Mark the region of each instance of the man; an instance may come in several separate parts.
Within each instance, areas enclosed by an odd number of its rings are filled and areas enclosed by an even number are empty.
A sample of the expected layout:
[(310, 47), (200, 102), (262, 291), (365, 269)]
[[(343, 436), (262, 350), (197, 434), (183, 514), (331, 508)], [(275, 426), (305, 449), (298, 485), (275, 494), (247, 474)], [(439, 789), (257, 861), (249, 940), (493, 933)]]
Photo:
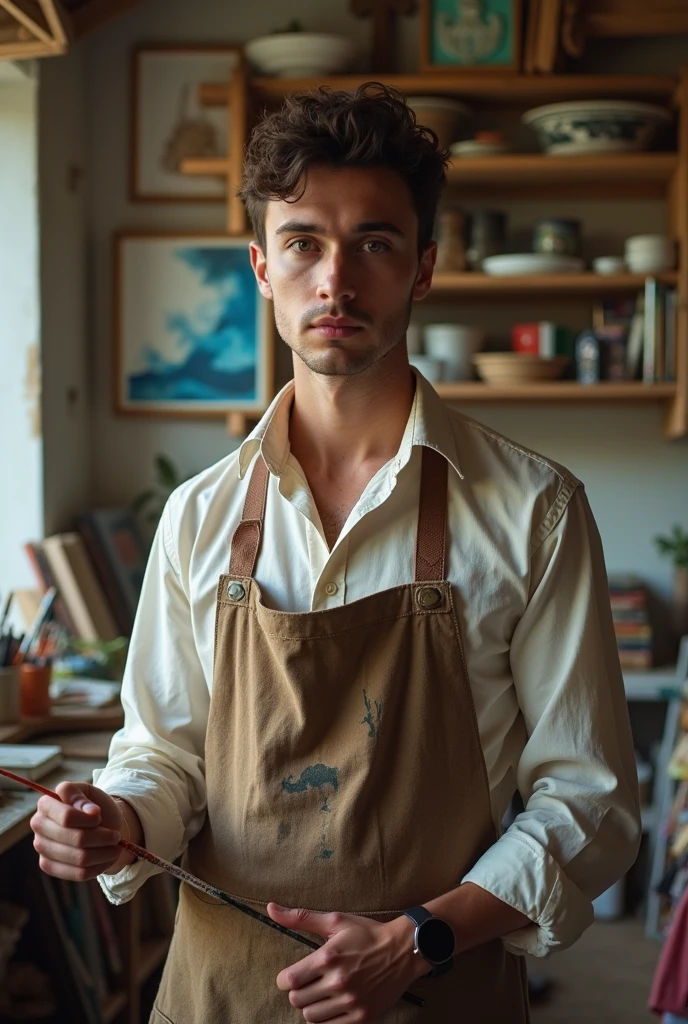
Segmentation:
[[(591, 900), (627, 870), (637, 853), (639, 821), (635, 766), (600, 541), (582, 486), (567, 470), (444, 406), (429, 385), (409, 368), (404, 338), (412, 306), (430, 290), (434, 260), (433, 221), (444, 178), (445, 156), (396, 93), (371, 84), (353, 94), (324, 92), (291, 99), (257, 126), (248, 149), (242, 192), (256, 235), (249, 249), (260, 292), (273, 301), (278, 332), (293, 351), (294, 377), (238, 451), (176, 490), (165, 509), (152, 549), (123, 686), (125, 721), (96, 786), (61, 784), (62, 803), (42, 797), (33, 823), (42, 870), (62, 878), (99, 877), (114, 903), (128, 900), (152, 870), (114, 846), (121, 833), (173, 860), (184, 850), (191, 871), (267, 912), (277, 923), (322, 937), (323, 947), (305, 956), (302, 945), (184, 886), (171, 950), (152, 1020), (177, 1024), (221, 1022), (528, 1020), (522, 952), (543, 956), (576, 940), (592, 919)], [(501, 837), (499, 825), (516, 789), (527, 806)], [(399, 1000), (409, 986), (426, 1001), (423, 1010)]]

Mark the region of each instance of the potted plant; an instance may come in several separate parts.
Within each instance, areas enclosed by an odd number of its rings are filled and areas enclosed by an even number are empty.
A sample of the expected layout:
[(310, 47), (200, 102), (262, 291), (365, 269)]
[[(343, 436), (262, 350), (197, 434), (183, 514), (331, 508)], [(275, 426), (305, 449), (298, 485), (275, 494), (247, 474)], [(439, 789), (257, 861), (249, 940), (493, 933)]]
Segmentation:
[(669, 556), (672, 560), (674, 570), (673, 585), (673, 602), (674, 620), (679, 636), (688, 635), (688, 532), (676, 523), (668, 536), (655, 536), (655, 543), (660, 554)]

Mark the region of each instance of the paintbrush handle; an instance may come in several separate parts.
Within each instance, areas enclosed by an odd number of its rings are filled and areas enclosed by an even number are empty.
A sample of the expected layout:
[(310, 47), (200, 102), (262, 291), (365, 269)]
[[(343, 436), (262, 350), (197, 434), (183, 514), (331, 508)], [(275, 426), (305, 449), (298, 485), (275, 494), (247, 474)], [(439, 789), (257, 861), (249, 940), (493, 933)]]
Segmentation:
[[(138, 845), (128, 840), (120, 838), (118, 845), (142, 859), (164, 870), (181, 881), (218, 899), (260, 922), (306, 946), (311, 949), (316, 950), (320, 948), (319, 944), (303, 937), (300, 933), (281, 925), (222, 890), (200, 879), (191, 873)], [(62, 802), (59, 794), (33, 781), (18, 775), (6, 769), (0, 768), (0, 774), (43, 794)], [(424, 1006), (424, 1000), (409, 992), (403, 992), (400, 998), (419, 1007)]]

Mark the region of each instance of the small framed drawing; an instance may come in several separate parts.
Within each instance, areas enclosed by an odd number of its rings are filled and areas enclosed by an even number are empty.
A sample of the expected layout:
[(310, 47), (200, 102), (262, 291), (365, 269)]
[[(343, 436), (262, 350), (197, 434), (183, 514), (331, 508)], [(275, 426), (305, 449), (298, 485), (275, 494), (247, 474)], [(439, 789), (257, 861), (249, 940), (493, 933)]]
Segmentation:
[(208, 82), (228, 82), (233, 69), (242, 59), (242, 49), (237, 46), (146, 46), (134, 51), (131, 70), (130, 181), (130, 198), (135, 201), (157, 202), (225, 201), (227, 183), (218, 177), (190, 176), (181, 173), (180, 164), (184, 158), (224, 157), (228, 155), (229, 121), (232, 113), (227, 106), (217, 107), (200, 106), (198, 85)]
[(262, 413), (271, 399), (275, 331), (270, 304), (260, 296), (250, 263), (247, 236), (120, 233), (115, 236), (113, 257), (114, 389), (114, 412), (124, 415), (213, 417), (235, 412)]
[(506, 72), (516, 72), (520, 69), (522, 29), (522, 0), (421, 0), (421, 72), (438, 70)]

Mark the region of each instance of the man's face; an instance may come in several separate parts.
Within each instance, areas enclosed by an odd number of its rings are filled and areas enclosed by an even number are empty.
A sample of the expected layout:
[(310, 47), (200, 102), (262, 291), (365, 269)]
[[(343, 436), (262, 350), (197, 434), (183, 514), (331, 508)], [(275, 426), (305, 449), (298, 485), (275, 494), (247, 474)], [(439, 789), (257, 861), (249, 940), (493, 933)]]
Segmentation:
[(305, 193), (297, 202), (275, 201), (266, 204), (266, 253), (251, 242), (251, 259), (262, 294), (274, 301), (276, 323), (280, 336), (311, 370), (322, 375), (348, 375), (360, 373), (380, 360), (404, 339), (413, 301), (424, 297), (430, 286), (437, 246), (431, 242), (419, 262), (417, 244), (418, 223), (408, 188), (400, 176), (385, 168), (347, 168), (315, 167), (309, 171)]

